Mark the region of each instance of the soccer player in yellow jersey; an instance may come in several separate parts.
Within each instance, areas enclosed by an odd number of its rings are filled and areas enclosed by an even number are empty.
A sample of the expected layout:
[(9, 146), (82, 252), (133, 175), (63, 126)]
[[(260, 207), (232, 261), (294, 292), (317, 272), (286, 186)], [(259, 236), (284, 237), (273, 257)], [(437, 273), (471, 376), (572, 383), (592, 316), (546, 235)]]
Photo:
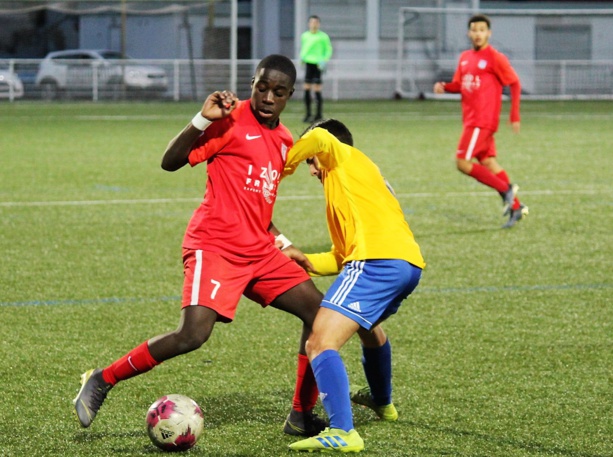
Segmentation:
[[(300, 162), (307, 160), (311, 174), (322, 182), (325, 194), (327, 223), (333, 245), (330, 252), (306, 255), (292, 245), (282, 250), (313, 275), (339, 275), (325, 295), (316, 317), (306, 348), (320, 392), (320, 397), (330, 420), (330, 427), (314, 437), (290, 444), (290, 449), (301, 451), (323, 451), (360, 452), (364, 447), (363, 440), (354, 428), (350, 400), (372, 408), (382, 420), (397, 420), (398, 414), (392, 402), (390, 343), (380, 324), (396, 312), (403, 301), (418, 285), (425, 263), (398, 201), (376, 165), (363, 153), (354, 147), (351, 133), (343, 123), (331, 118), (313, 124), (289, 152), (283, 175), (292, 174)], [(363, 351), (362, 362), (368, 386), (351, 395), (346, 369), (338, 351), (356, 332), (361, 339)]]

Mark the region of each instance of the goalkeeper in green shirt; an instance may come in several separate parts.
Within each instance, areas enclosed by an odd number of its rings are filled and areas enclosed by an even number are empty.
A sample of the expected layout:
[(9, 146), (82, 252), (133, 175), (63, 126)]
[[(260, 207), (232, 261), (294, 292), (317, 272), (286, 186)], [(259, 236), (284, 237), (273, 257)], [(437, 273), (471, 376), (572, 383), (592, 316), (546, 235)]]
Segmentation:
[[(303, 121), (310, 123), (314, 121), (322, 119), (323, 98), (321, 93), (322, 85), (322, 75), (325, 71), (327, 63), (331, 57), (333, 52), (331, 42), (329, 36), (324, 32), (320, 30), (320, 18), (315, 15), (309, 16), (309, 30), (304, 32), (301, 36), (301, 44), (300, 59), (306, 66), (306, 71), (304, 81), (304, 101), (306, 109), (306, 114)], [(314, 91), (317, 104), (315, 117), (312, 115), (311, 106), (311, 87)]]

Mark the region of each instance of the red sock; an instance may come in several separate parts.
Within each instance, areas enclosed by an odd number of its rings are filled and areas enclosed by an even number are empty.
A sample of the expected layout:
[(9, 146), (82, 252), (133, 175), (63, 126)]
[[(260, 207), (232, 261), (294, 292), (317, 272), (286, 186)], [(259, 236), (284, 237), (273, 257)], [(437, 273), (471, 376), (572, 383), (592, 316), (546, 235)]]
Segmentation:
[(293, 399), (293, 409), (300, 412), (309, 411), (313, 410), (319, 393), (313, 371), (307, 356), (306, 355), (298, 354), (298, 360), (297, 377), (295, 391)]
[[(506, 171), (502, 170), (502, 171), (496, 174), (496, 176), (507, 183), (507, 187), (510, 183), (510, 181), (506, 172)], [(513, 210), (517, 210), (520, 206), (520, 202), (518, 198), (516, 197), (515, 196), (513, 204), (511, 209)]]
[(482, 165), (474, 162), (471, 171), (470, 176), (483, 184), (492, 188), (502, 193), (507, 191), (509, 184), (494, 174), (486, 167)]
[(496, 176), (500, 179), (504, 181), (507, 185), (507, 187), (510, 183), (510, 181), (507, 174), (505, 170), (503, 170), (501, 171), (494, 176)]
[(114, 386), (117, 382), (122, 381), (149, 371), (160, 363), (155, 360), (151, 355), (148, 348), (148, 342), (146, 341), (138, 346), (122, 357), (111, 364), (102, 371), (102, 375), (105, 381)]

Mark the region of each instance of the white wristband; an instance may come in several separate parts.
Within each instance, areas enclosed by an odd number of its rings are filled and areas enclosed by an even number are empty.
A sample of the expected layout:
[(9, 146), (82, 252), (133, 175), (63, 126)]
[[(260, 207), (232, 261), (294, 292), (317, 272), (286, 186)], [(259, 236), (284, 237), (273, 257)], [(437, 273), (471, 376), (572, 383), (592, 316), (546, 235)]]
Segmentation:
[(280, 249), (283, 250), (288, 247), (292, 245), (292, 242), (288, 239), (282, 234), (280, 234), (275, 237), (276, 242), (277, 241), (281, 241), (283, 244)]
[(201, 131), (204, 131), (212, 122), (203, 116), (201, 112), (198, 112), (194, 117), (191, 122), (193, 126), (197, 129)]

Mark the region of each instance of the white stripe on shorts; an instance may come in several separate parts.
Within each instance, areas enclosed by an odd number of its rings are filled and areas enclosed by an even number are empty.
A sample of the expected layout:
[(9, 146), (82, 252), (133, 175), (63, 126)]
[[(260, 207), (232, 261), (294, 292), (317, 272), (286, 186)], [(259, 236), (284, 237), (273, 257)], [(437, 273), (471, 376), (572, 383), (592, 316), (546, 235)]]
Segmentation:
[(202, 267), (202, 250), (196, 250), (195, 252), (196, 262), (194, 270), (193, 280), (192, 285), (192, 291), (190, 305), (198, 305), (199, 297), (199, 290), (201, 277)]
[(350, 262), (351, 267), (352, 267), (348, 275), (344, 278), (342, 283), (332, 297), (331, 296), (330, 302), (335, 304), (339, 304), (343, 302), (355, 283), (356, 283), (360, 275), (363, 270), (365, 263), (364, 261), (354, 261)]
[(476, 142), (477, 142), (480, 131), (480, 128), (476, 127), (478, 128), (474, 128), (473, 132), (467, 151), (465, 159), (469, 160), (472, 158)]

